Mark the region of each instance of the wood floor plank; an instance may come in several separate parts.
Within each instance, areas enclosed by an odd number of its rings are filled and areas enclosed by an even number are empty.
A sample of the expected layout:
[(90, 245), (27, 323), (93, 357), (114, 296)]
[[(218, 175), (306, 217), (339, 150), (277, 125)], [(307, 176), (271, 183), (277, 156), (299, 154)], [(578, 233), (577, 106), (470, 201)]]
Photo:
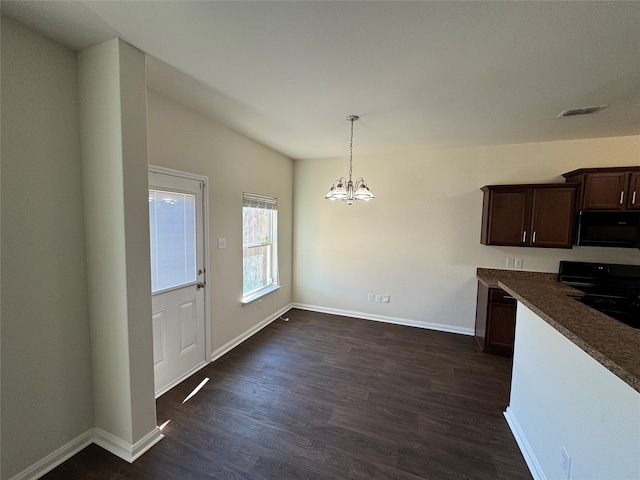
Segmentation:
[[(502, 414), (508, 403), (511, 360), (481, 353), (472, 337), (302, 310), (288, 311), (289, 322), (277, 321), (157, 399), (158, 425), (169, 421), (163, 431), (166, 437), (131, 465), (92, 444), (42, 478), (49, 479), (145, 479), (162, 480), (203, 479), (279, 480), (300, 479), (497, 480), (531, 480), (530, 474)], [(193, 398), (183, 403), (185, 397), (207, 377), (207, 383)]]

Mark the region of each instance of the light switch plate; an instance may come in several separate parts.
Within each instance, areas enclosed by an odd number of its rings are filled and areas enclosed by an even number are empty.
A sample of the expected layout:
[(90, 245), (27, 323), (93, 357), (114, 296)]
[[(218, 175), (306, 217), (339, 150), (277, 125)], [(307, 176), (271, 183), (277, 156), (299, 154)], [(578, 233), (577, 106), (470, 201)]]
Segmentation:
[(226, 238), (224, 237), (220, 237), (222, 238), (218, 238), (218, 248), (221, 249), (225, 249), (226, 247)]

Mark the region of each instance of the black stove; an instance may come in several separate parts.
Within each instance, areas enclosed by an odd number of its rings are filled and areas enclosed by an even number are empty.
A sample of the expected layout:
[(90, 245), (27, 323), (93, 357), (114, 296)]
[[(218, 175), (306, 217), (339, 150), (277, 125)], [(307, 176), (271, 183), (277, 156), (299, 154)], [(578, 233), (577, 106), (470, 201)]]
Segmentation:
[(582, 303), (626, 324), (635, 328), (640, 328), (640, 265), (629, 265), (597, 263), (560, 261), (558, 281), (573, 287), (585, 293), (584, 297), (578, 299)]

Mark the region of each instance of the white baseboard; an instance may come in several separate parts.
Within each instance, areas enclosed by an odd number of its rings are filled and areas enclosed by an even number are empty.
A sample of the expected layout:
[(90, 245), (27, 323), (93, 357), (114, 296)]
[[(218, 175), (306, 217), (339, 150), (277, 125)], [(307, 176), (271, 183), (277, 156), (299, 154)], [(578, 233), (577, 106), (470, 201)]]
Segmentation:
[(342, 310), (312, 305), (293, 303), (290, 308), (295, 308), (323, 313), (327, 313), (344, 316), (395, 324), (433, 330), (472, 336), (474, 335), (474, 329), (470, 328), (458, 327), (445, 324), (441, 324), (428, 322), (424, 322), (408, 319), (399, 318), (354, 311)]
[(157, 427), (133, 445), (128, 443), (117, 437), (99, 428), (94, 428), (94, 437), (93, 442), (104, 449), (130, 463), (134, 461), (138, 458), (164, 437), (160, 429)]
[(11, 480), (34, 480), (41, 477), (68, 459), (93, 442), (93, 429), (90, 429), (73, 440), (45, 457), (27, 469), (12, 478)]
[(221, 347), (212, 352), (211, 357), (211, 362), (219, 358), (258, 332), (277, 319), (293, 307), (290, 303), (256, 325), (230, 341)]
[(155, 398), (158, 399), (162, 395), (174, 387), (182, 382), (189, 377), (203, 368), (210, 363), (206, 361), (203, 361), (183, 375), (155, 393)]
[(509, 406), (505, 411), (504, 416), (511, 430), (533, 478), (536, 480), (547, 480), (525, 436), (521, 429), (519, 423)]
[(61, 447), (11, 479), (12, 480), (35, 480), (41, 477), (92, 443), (95, 443), (111, 453), (131, 463), (143, 454), (164, 437), (159, 428), (157, 427), (134, 445), (128, 444), (119, 438), (105, 431), (98, 428), (92, 428), (65, 445)]

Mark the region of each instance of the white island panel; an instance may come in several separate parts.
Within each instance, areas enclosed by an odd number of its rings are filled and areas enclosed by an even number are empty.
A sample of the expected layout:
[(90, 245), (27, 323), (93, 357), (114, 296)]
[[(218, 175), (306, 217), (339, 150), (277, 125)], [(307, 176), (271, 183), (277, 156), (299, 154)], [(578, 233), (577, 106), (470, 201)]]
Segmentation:
[[(535, 479), (626, 480), (640, 480), (640, 394), (608, 370), (520, 302), (517, 308), (516, 330), (510, 403), (505, 415)], [(563, 467), (562, 448), (570, 455), (569, 472)]]

